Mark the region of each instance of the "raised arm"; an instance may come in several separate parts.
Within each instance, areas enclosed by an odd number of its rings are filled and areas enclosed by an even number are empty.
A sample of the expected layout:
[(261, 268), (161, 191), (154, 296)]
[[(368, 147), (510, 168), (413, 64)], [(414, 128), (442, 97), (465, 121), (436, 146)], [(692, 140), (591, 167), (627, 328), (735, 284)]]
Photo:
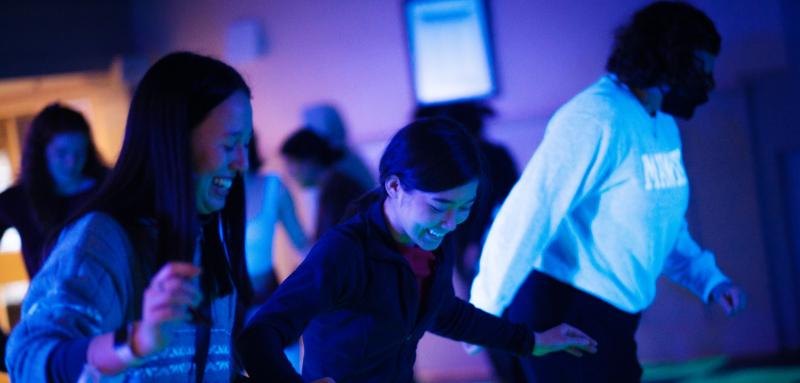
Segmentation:
[(523, 356), (535, 355), (540, 356), (553, 352), (566, 351), (578, 356), (585, 352), (594, 353), (597, 349), (597, 342), (589, 336), (569, 325), (563, 324), (539, 333), (535, 333), (526, 326), (514, 323), (487, 313), (456, 297), (453, 293), (450, 285), (450, 294), (440, 310), (431, 331), (442, 336), (476, 345), (508, 351)]
[(352, 260), (358, 258), (362, 247), (351, 238), (346, 237), (337, 231), (332, 231), (321, 239), (294, 273), (287, 278), (247, 324), (236, 344), (248, 375), (256, 381), (302, 382), (301, 378), (294, 370), (282, 350), (300, 336), (309, 322), (317, 315), (352, 300), (357, 293), (363, 271), (359, 267), (359, 262)]

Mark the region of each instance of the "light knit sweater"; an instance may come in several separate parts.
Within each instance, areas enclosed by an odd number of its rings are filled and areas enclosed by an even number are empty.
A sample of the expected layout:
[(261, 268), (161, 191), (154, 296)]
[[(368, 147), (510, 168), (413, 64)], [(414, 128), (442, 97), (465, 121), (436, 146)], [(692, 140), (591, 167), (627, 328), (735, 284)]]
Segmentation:
[[(148, 282), (126, 232), (116, 220), (104, 213), (89, 213), (64, 230), (40, 273), (32, 280), (29, 292), (23, 304), (23, 318), (10, 336), (6, 363), (13, 382), (48, 382), (47, 360), (50, 354), (60, 342), (91, 337), (112, 331), (140, 317), (143, 291)], [(195, 367), (193, 363), (195, 330), (193, 325), (184, 323), (176, 326), (171, 343), (163, 350), (146, 358), (143, 364), (111, 377), (92, 376), (90, 368), (84, 369), (83, 381), (134, 382), (193, 382), (195, 378)], [(231, 330), (234, 322), (235, 293), (212, 301), (211, 315), (212, 327), (208, 360), (205, 371), (204, 382), (229, 382), (231, 377)]]

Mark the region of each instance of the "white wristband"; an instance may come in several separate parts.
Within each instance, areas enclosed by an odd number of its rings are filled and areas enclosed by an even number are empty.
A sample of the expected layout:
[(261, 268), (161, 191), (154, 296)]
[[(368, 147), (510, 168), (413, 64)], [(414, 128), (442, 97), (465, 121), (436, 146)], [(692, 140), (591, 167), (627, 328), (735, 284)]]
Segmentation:
[(134, 323), (129, 323), (114, 332), (114, 351), (119, 360), (127, 366), (134, 366), (140, 364), (142, 358), (136, 355), (131, 347), (132, 343), (132, 338), (134, 330)]

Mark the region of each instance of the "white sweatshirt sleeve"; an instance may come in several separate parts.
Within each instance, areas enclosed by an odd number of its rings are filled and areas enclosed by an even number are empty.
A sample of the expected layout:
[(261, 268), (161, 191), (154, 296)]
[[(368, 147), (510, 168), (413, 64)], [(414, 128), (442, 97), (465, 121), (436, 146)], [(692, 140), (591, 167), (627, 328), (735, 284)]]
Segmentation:
[(471, 290), (471, 302), (477, 307), (499, 316), (510, 303), (520, 286), (531, 272), (543, 251), (552, 239), (564, 217), (593, 187), (604, 175), (610, 161), (609, 151), (611, 135), (608, 126), (589, 113), (565, 113), (562, 109), (549, 123), (543, 140), (500, 209), (489, 231), (482, 253), (478, 273)]
[(687, 222), (684, 220), (676, 241), (674, 248), (666, 260), (663, 270), (663, 274), (691, 291), (705, 302), (708, 302), (711, 290), (718, 284), (729, 280), (716, 265), (714, 254), (701, 248), (690, 235)]

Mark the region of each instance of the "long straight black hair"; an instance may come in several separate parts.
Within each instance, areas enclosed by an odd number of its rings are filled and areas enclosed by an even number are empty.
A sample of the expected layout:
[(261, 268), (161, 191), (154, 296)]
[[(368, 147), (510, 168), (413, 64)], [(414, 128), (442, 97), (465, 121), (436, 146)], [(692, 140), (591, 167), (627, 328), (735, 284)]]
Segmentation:
[[(197, 238), (203, 226), (204, 249), (208, 242), (222, 255), (203, 255), (204, 276), (211, 278), (210, 284), (217, 294), (224, 295), (232, 291), (231, 278), (241, 293), (246, 294), (250, 291), (244, 260), (244, 189), (241, 175), (237, 175), (223, 209), (218, 213), (220, 221), (202, 222), (196, 210), (191, 158), (191, 133), (215, 107), (238, 91), (250, 97), (250, 89), (237, 71), (221, 61), (187, 52), (177, 52), (163, 57), (148, 70), (135, 91), (128, 116), (123, 146), (116, 165), (96, 196), (75, 217), (91, 211), (102, 211), (108, 213), (127, 227), (134, 227), (143, 221), (154, 221), (158, 235), (154, 254), (144, 254), (157, 269), (169, 261), (192, 262)], [(216, 227), (221, 220), (221, 228)]]

